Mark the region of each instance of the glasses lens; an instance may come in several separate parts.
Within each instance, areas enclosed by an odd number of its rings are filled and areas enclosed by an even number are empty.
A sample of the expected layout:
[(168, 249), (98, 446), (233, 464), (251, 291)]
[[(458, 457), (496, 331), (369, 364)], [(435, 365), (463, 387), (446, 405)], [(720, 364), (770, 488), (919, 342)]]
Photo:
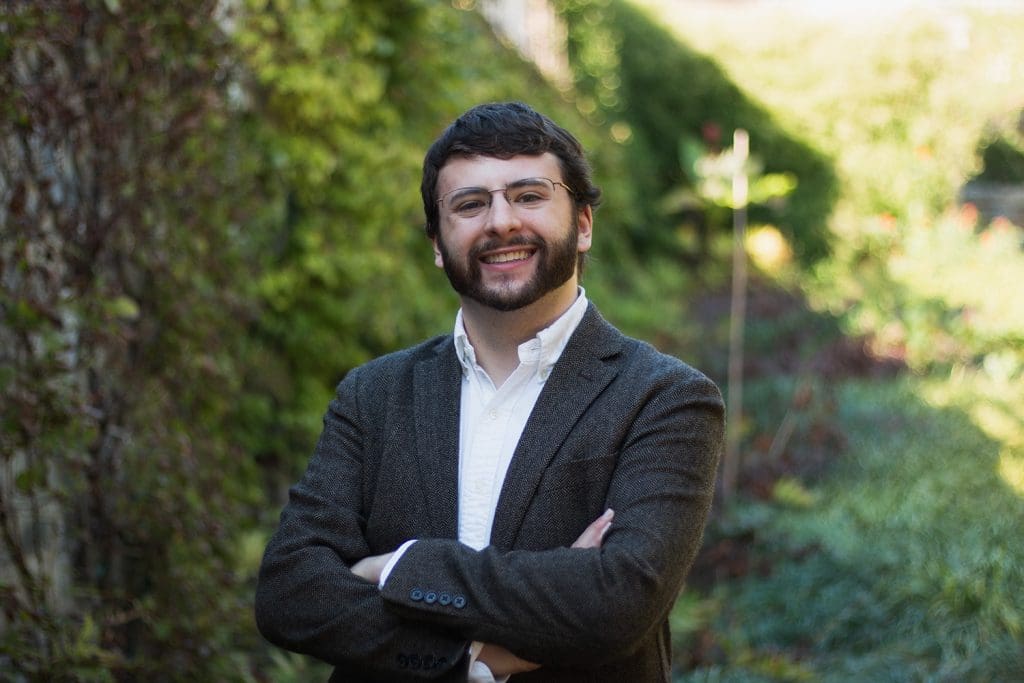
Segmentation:
[(552, 181), (542, 178), (532, 178), (518, 181), (507, 188), (506, 192), (509, 202), (516, 208), (534, 208), (551, 200), (554, 192), (554, 186)]
[(464, 219), (474, 218), (483, 215), (490, 208), (495, 193), (502, 192), (515, 211), (542, 208), (552, 199), (555, 191), (555, 182), (545, 178), (526, 178), (514, 182), (505, 187), (493, 190), (477, 187), (470, 187), (453, 190), (442, 199), (443, 204), (451, 214)]
[(468, 188), (455, 191), (449, 195), (447, 202), (450, 211), (457, 216), (464, 218), (472, 218), (485, 212), (489, 207), (492, 200), (491, 194), (481, 188)]

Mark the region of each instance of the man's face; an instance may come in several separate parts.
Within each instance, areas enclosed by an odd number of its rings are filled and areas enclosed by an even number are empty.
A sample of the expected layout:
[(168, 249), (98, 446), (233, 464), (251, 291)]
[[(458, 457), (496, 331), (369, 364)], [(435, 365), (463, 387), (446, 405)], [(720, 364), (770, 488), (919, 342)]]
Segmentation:
[[(592, 217), (590, 206), (577, 212), (569, 191), (563, 186), (560, 166), (555, 155), (546, 153), (538, 156), (518, 156), (507, 159), (487, 157), (454, 158), (442, 168), (438, 180), (438, 195), (443, 198), (440, 210), (440, 229), (435, 241), (435, 263), (444, 269), (453, 287), (463, 298), (500, 311), (512, 311), (528, 306), (546, 297), (574, 299), (577, 290), (577, 255), (590, 249)], [(531, 178), (547, 179), (555, 183), (520, 183)], [(476, 197), (491, 203), (489, 207), (471, 203)], [(483, 192), (465, 192), (462, 188), (480, 188)], [(507, 194), (499, 190), (510, 187)]]

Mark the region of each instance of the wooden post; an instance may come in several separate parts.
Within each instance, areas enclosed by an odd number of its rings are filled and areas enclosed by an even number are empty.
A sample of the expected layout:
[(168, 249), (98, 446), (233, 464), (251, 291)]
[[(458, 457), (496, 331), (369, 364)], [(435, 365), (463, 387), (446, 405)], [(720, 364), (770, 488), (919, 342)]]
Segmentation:
[(732, 282), (730, 316), (730, 343), (728, 368), (726, 445), (722, 469), (722, 502), (728, 502), (735, 492), (740, 462), (740, 452), (739, 445), (742, 433), (742, 403), (743, 361), (747, 278), (747, 268), (745, 248), (745, 236), (747, 219), (748, 179), (745, 168), (749, 153), (749, 139), (747, 131), (738, 128), (734, 134), (733, 146), (734, 164), (732, 182), (733, 204), (733, 239)]

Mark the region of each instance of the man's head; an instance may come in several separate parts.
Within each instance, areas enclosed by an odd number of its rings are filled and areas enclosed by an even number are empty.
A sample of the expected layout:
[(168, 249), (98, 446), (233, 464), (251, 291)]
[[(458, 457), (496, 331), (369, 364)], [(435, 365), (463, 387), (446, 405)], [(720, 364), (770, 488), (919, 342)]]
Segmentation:
[(574, 298), (586, 251), (590, 250), (593, 207), (598, 203), (601, 191), (592, 184), (589, 167), (580, 144), (571, 134), (522, 103), (507, 103), (476, 106), (451, 124), (426, 154), (421, 190), (427, 218), (426, 231), (434, 244), (435, 263), (445, 271), (453, 287), (464, 299), (494, 310), (515, 311), (543, 300), (556, 308)]
[(549, 152), (558, 158), (562, 176), (561, 181), (571, 189), (576, 207), (581, 210), (584, 206), (597, 207), (602, 192), (592, 183), (590, 167), (581, 145), (569, 132), (523, 103), (511, 102), (479, 105), (467, 111), (450, 125), (432, 145), (425, 156), (421, 189), (426, 219), (426, 235), (433, 240), (437, 237), (440, 226), (439, 194), (437, 184), (440, 171), (453, 158), (480, 156), (506, 159), (519, 155), (539, 155)]

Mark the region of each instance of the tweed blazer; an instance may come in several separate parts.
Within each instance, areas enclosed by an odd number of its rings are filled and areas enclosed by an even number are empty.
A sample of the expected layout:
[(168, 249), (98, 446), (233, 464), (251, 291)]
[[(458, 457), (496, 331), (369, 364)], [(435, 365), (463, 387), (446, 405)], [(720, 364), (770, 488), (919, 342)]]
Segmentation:
[[(516, 448), (499, 497), (489, 546), (478, 552), (456, 541), (461, 369), (450, 334), (377, 359), (348, 373), (324, 417), (324, 429), (303, 478), (293, 487), (261, 566), (256, 597), (256, 621), (265, 638), (284, 648), (317, 657), (336, 666), (332, 681), (466, 680), (469, 641), (496, 642), (542, 668), (512, 677), (518, 683), (549, 681), (669, 681), (670, 673), (669, 613), (697, 551), (711, 501), (724, 427), (724, 407), (717, 386), (693, 368), (621, 333), (605, 321), (591, 304), (548, 378)], [(396, 564), (383, 589), (352, 574), (347, 567), (366, 556), (391, 552), (407, 539), (418, 539)], [(600, 549), (569, 548), (581, 532), (609, 506), (617, 512)]]

